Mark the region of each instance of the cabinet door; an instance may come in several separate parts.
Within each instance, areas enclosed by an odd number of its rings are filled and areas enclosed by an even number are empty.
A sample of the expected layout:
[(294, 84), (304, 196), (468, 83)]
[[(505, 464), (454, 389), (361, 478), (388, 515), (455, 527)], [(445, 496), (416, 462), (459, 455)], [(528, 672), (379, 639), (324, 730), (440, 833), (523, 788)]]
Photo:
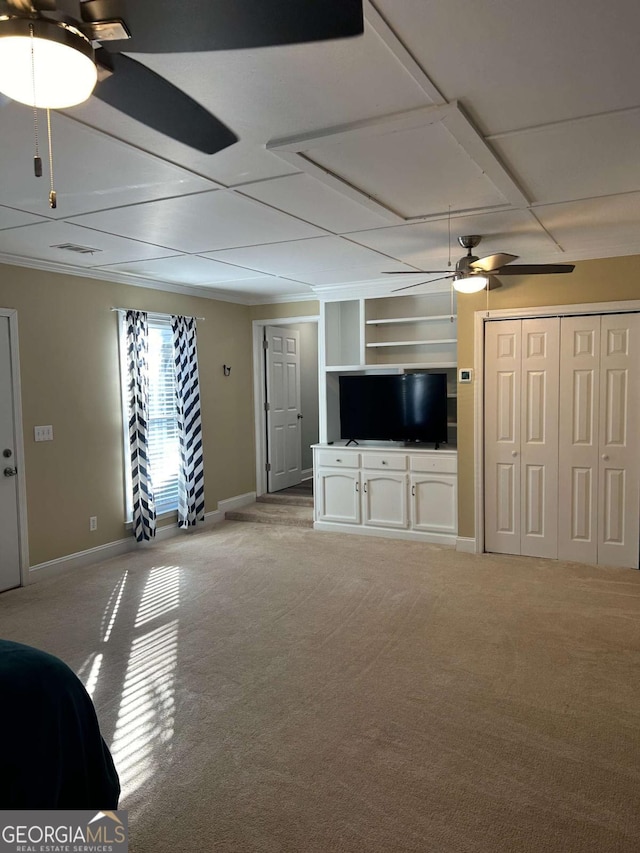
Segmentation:
[(360, 506), (360, 476), (358, 471), (319, 469), (316, 477), (318, 512), (318, 521), (360, 524), (361, 519)]
[(363, 482), (362, 493), (364, 524), (379, 527), (404, 528), (408, 527), (407, 486), (407, 477), (403, 474), (382, 474), (376, 471), (362, 471)]
[(411, 529), (454, 535), (457, 533), (457, 478), (456, 474), (433, 473), (411, 474)]

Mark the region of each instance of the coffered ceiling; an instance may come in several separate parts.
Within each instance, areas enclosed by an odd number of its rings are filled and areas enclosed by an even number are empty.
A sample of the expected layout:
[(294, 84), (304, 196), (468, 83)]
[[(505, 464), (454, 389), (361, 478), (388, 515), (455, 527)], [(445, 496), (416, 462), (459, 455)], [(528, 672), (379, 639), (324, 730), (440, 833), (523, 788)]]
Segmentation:
[(462, 254), (454, 237), (466, 234), (483, 234), (479, 255), (502, 251), (518, 255), (523, 263), (566, 261), (640, 253), (640, 98), (639, 5), (633, 0), (573, 0), (515, 3), (511, 0), (365, 0), (365, 34), (345, 41), (207, 53), (145, 54), (134, 57), (190, 94), (234, 130), (240, 141), (216, 155), (203, 155), (132, 120), (96, 99), (52, 117), (54, 172), (58, 209), (48, 209), (49, 176), (33, 177), (33, 118), (31, 109), (5, 99), (0, 101), (0, 260), (6, 263), (63, 271), (249, 303), (388, 290), (396, 284), (383, 271), (419, 270), (447, 266), (451, 232), (453, 261)]

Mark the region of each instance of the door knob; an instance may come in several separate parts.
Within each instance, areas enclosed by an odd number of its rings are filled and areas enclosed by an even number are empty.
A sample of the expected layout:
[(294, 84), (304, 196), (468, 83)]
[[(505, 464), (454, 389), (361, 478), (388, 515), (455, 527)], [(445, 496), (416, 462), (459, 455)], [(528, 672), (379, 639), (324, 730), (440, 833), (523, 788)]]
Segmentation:
[(12, 455), (12, 450), (9, 448), (5, 448), (7, 449), (4, 449), (2, 454), (4, 458), (10, 458)]
[(5, 477), (9, 477), (16, 476), (17, 474), (17, 468), (13, 467), (5, 467), (3, 472)]
[(609, 460), (609, 455), (607, 454), (602, 454), (602, 460), (607, 461)]
[(518, 453), (518, 452), (514, 450), (514, 452), (513, 450), (511, 454), (512, 456), (513, 457), (517, 457)]
[(303, 419), (303, 415), (299, 413), (297, 415), (297, 419)]

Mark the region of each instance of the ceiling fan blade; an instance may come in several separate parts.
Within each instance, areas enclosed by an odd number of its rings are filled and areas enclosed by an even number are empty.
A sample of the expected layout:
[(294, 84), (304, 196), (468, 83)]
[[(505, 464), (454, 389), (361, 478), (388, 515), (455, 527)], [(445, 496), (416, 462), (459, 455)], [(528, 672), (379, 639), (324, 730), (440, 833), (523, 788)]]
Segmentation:
[(447, 273), (451, 273), (451, 270), (424, 270), (408, 271), (402, 270), (404, 271), (386, 271), (380, 274), (397, 275), (414, 275), (430, 274)]
[(56, 7), (55, 0), (4, 0), (0, 8), (6, 9), (11, 13), (15, 13), (28, 14), (32, 12), (32, 7), (39, 11), (55, 11)]
[(127, 115), (168, 136), (191, 147), (208, 154), (216, 153), (237, 141), (237, 136), (227, 127), (199, 104), (168, 81), (135, 60), (122, 54), (109, 54), (105, 56), (104, 49), (96, 51), (96, 59), (114, 71), (97, 85), (93, 95)]
[(475, 270), (480, 270), (486, 272), (491, 272), (517, 259), (518, 256), (507, 253), (498, 253), (480, 258), (470, 264), (470, 267)]
[(405, 286), (392, 290), (393, 293), (413, 288), (425, 284), (430, 284), (446, 279), (454, 278), (453, 274), (449, 275), (446, 275), (436, 279), (428, 280)]
[(191, 52), (250, 48), (343, 38), (362, 34), (364, 29), (362, 0), (271, 0), (181, 0), (180, 4), (174, 0), (90, 0), (82, 4), (83, 21), (92, 22), (110, 19), (116, 7), (119, 17), (124, 19), (132, 36), (132, 40), (112, 42), (114, 49), (146, 53)]
[(496, 275), (523, 275), (552, 274), (571, 273), (576, 266), (572, 264), (534, 264), (532, 265), (512, 265), (491, 270)]

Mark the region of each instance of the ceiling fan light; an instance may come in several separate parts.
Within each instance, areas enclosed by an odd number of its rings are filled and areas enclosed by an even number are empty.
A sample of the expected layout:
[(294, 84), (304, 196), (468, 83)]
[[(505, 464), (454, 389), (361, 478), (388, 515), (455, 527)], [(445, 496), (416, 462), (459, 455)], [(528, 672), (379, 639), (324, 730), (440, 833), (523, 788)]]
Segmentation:
[(35, 84), (35, 106), (39, 108), (59, 109), (69, 107), (83, 102), (91, 95), (97, 80), (97, 72), (92, 45), (80, 31), (66, 24), (39, 18), (8, 18), (0, 21), (0, 91), (14, 100), (34, 107), (34, 80)]
[(488, 284), (488, 278), (483, 275), (474, 275), (476, 274), (454, 279), (453, 286), (456, 291), (463, 293), (473, 293), (478, 292), (486, 288)]

